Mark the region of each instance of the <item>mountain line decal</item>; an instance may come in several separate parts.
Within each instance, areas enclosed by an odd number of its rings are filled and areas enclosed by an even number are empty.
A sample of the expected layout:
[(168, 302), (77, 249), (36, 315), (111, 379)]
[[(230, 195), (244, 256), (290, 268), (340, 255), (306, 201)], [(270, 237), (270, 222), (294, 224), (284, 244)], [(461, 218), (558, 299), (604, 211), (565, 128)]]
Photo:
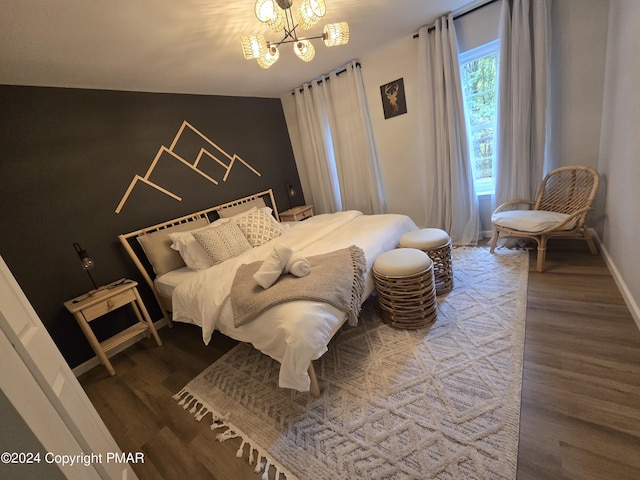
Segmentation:
[[(161, 146), (144, 176), (135, 175), (117, 207), (115, 211), (116, 214), (120, 213), (134, 188), (139, 181), (178, 201), (182, 201), (182, 197), (155, 183), (149, 179), (160, 158), (164, 154), (170, 155), (191, 170), (213, 184), (218, 185), (218, 181), (199, 169), (198, 166), (203, 157), (209, 158), (221, 166), (224, 173), (221, 180), (225, 183), (231, 170), (238, 161), (257, 176), (261, 176), (261, 174), (236, 154), (230, 155), (185, 120), (181, 126), (169, 147)], [(178, 154), (175, 150), (179, 140), (185, 131), (185, 129), (194, 133), (207, 143), (213, 150), (201, 147), (194, 161), (190, 162)]]

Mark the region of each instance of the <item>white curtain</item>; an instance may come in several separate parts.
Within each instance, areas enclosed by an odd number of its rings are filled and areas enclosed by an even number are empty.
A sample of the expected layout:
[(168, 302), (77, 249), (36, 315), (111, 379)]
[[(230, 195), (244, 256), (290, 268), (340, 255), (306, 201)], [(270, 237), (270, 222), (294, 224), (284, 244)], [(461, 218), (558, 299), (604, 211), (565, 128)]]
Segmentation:
[(386, 209), (376, 150), (373, 138), (360, 68), (354, 61), (343, 69), (296, 89), (294, 93), (299, 136), (297, 143), (301, 146), (302, 158), (296, 158), (299, 172), (307, 200), (313, 202), (314, 210), (320, 213), (327, 213), (343, 210), (359, 210), (366, 214), (386, 213)]
[(448, 231), (454, 245), (476, 244), (480, 234), (478, 202), (474, 189), (472, 169), (470, 162), (458, 60), (457, 43), (452, 14), (436, 20), (435, 27), (422, 27), (419, 32), (418, 64), (419, 68), (419, 90), (420, 128), (423, 135), (423, 155), (427, 166), (426, 170), (425, 187), (427, 201), (425, 226), (438, 228)]
[(315, 213), (331, 213), (341, 209), (341, 203), (335, 163), (327, 160), (333, 157), (333, 147), (331, 137), (325, 134), (328, 119), (327, 110), (318, 106), (326, 103), (324, 88), (312, 88), (310, 84), (306, 84), (295, 91), (295, 102), (300, 144), (302, 149), (302, 158), (296, 158), (299, 174), (304, 191), (306, 202), (313, 204)]
[(499, 126), (499, 139), (497, 157), (495, 206), (513, 199), (530, 199), (534, 197), (540, 182), (550, 166), (545, 163), (548, 125), (547, 118), (550, 35), (550, 0), (503, 0), (500, 18)]

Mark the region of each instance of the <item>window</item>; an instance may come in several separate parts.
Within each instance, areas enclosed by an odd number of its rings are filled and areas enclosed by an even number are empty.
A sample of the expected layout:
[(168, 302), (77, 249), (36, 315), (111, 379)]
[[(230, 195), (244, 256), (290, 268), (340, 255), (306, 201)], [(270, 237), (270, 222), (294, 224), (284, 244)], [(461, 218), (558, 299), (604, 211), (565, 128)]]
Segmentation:
[(499, 55), (499, 41), (497, 40), (465, 52), (459, 56), (461, 80), (463, 93), (465, 117), (467, 124), (467, 133), (475, 187), (477, 195), (493, 194), (495, 189), (495, 178), (497, 134), (498, 75)]

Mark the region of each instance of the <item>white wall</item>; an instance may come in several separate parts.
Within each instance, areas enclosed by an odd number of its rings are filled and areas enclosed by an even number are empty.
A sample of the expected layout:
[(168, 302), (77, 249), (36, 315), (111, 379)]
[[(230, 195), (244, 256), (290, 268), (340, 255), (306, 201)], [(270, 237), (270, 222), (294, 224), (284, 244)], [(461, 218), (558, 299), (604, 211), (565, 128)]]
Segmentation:
[(640, 271), (637, 251), (640, 234), (640, 158), (640, 97), (637, 87), (640, 83), (640, 39), (637, 28), (640, 23), (640, 3), (636, 0), (613, 0), (611, 4), (609, 20), (601, 141), (599, 169), (604, 181), (605, 201), (605, 213), (601, 235), (601, 240), (611, 267), (637, 323), (640, 329)]
[(552, 142), (552, 155), (554, 166), (573, 165), (585, 165), (597, 169), (599, 152), (603, 86), (607, 35), (608, 0), (557, 0), (552, 3), (551, 18), (552, 30), (551, 82)]
[[(557, 0), (552, 3), (551, 19), (552, 23), (551, 89), (550, 109), (552, 134), (549, 149), (552, 167), (571, 165), (586, 165), (598, 170), (598, 161), (600, 149), (600, 138), (609, 9), (609, 0)], [(604, 188), (600, 187), (593, 210), (589, 217), (589, 224), (601, 234), (604, 215)]]
[[(425, 199), (415, 192), (423, 192), (421, 186), (427, 173), (420, 152), (420, 133), (418, 129), (418, 114), (415, 100), (417, 96), (417, 41), (408, 36), (381, 50), (361, 59), (363, 78), (384, 188), (389, 212), (407, 214), (419, 225), (424, 225), (425, 213)], [(383, 110), (380, 86), (403, 77), (407, 109), (407, 113), (385, 120)]]

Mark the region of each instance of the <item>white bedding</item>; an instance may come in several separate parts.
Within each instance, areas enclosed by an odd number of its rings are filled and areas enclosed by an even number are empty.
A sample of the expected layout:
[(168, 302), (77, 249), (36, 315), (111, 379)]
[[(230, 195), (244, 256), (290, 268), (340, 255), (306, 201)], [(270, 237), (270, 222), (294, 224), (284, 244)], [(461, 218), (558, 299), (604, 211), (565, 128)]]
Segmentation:
[(371, 270), (375, 258), (380, 254), (396, 247), (401, 235), (418, 227), (408, 216), (391, 214), (379, 215), (364, 215), (356, 211), (349, 211), (326, 215), (317, 215), (297, 224), (284, 232), (281, 236), (246, 252), (239, 256), (199, 272), (175, 272), (171, 282), (164, 282), (167, 288), (172, 288), (173, 320), (201, 326), (204, 343), (208, 344), (215, 329), (228, 336), (250, 344), (281, 363), (279, 382), (280, 387), (309, 391), (310, 381), (307, 371), (310, 362), (318, 358), (327, 351), (327, 344), (347, 318), (345, 313), (324, 303), (305, 301), (297, 301), (280, 304), (252, 321), (238, 328), (234, 327), (230, 296), (231, 287), (236, 270), (240, 265), (266, 259), (276, 244), (284, 245), (306, 256), (316, 255), (355, 245), (363, 249), (367, 260), (367, 273), (366, 290), (362, 300), (367, 298), (374, 288)]
[(171, 298), (174, 291), (178, 284), (197, 274), (195, 271), (185, 266), (169, 272), (155, 279), (154, 284), (157, 291), (162, 295)]

